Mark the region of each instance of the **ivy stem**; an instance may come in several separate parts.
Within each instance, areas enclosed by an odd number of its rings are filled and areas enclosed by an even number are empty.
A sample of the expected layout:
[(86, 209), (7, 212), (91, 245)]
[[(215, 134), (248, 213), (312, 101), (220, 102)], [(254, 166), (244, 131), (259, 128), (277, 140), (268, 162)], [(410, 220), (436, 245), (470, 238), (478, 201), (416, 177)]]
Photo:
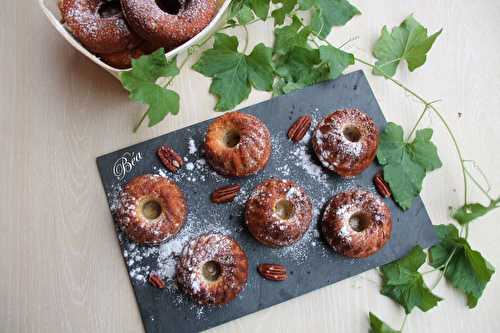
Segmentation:
[(400, 328), (400, 332), (403, 332), (405, 325), (407, 321), (408, 315), (406, 312), (402, 323)]
[(249, 42), (249, 33), (248, 29), (246, 25), (242, 25), (243, 30), (244, 28), (245, 34), (245, 43), (244, 45), (243, 54), (246, 54), (247, 49)]
[(406, 140), (408, 143), (410, 140), (410, 139), (417, 128), (419, 124), (428, 110), (429, 108), (429, 106), (427, 105), (425, 105), (424, 109), (421, 113), (414, 126), (410, 132), (409, 133)]
[(321, 46), (315, 41), (317, 40), (312, 39), (310, 40), (314, 43), (312, 44), (316, 44), (314, 45), (318, 48)]
[(384, 77), (400, 87), (408, 93), (412, 95), (433, 111), (438, 117), (445, 127), (452, 140), (455, 149), (457, 153), (462, 171), (464, 187), (464, 204), (468, 203), (467, 197), (468, 187), (466, 170), (462, 153), (455, 136), (449, 125), (440, 112), (432, 104), (432, 102), (429, 102), (418, 94), (404, 85), (404, 84), (397, 80), (386, 74), (378, 67), (362, 59), (355, 57), (356, 61), (374, 69), (377, 69)]
[[(133, 133), (136, 133), (146, 118), (149, 112), (149, 109), (144, 112), (139, 121), (135, 126), (133, 130)], [(179, 68), (179, 72), (184, 66), (187, 62), (187, 61), (190, 57), (191, 54), (188, 52), (187, 56), (185, 57), (178, 68)], [(177, 75), (170, 77), (168, 81), (164, 84), (160, 86), (163, 88), (165, 88), (169, 86)], [(201, 43), (200, 46), (202, 45)]]
[(471, 180), (478, 188), (490, 201), (494, 201), (493, 197), (489, 194), (487, 190), (483, 188), (483, 186), (479, 184), (479, 182), (472, 176), (468, 170), (466, 170), (466, 172), (468, 176)]
[[(180, 72), (187, 62), (190, 57), (190, 56), (189, 52), (188, 54), (183, 60), (178, 68), (179, 68), (179, 72)], [(164, 88), (168, 87), (177, 76), (173, 76), (163, 85), (161, 86)]]
[[(228, 29), (237, 27), (242, 25), (238, 23), (234, 24), (231, 24), (227, 25), (220, 29), (218, 30), (220, 31)], [(252, 20), (245, 24), (247, 26), (260, 21), (265, 21), (260, 18), (256, 18)], [(272, 18), (272, 16), (268, 16), (264, 19), (267, 20), (268, 18)]]
[[(470, 163), (474, 166), (473, 167), (477, 169), (486, 184), (486, 192), (488, 192), (488, 194), (491, 190), (491, 184), (483, 170), (480, 167), (474, 160), (464, 160), (465, 163)], [(472, 179), (472, 176), (471, 177)]]
[(464, 228), (465, 228), (465, 233), (464, 238), (467, 239), (469, 234), (469, 224), (466, 224)]
[(141, 125), (145, 119), (149, 111), (150, 110), (146, 110), (141, 117), (139, 121), (136, 125), (133, 130), (133, 133), (136, 133)]
[(360, 36), (355, 36), (348, 39), (348, 40), (341, 44), (338, 48), (341, 49), (343, 48), (350, 43), (360, 38), (358, 37)]
[[(435, 113), (444, 125), (448, 133), (452, 140), (455, 149), (459, 158), (460, 165), (462, 170), (462, 174), (464, 186), (464, 204), (467, 204), (468, 200), (468, 187), (466, 170), (462, 153), (457, 140), (453, 132), (449, 126), (447, 122), (439, 111), (432, 104), (433, 102), (428, 101), (417, 93), (404, 85), (403, 83), (396, 79), (388, 75), (379, 67), (367, 61), (355, 56), (354, 59), (358, 62), (363, 64), (373, 69), (378, 70), (383, 77), (389, 80), (401, 88), (406, 92), (410, 94), (416, 98)], [(326, 39), (322, 37), (318, 34), (314, 32), (311, 33), (320, 40), (326, 43), (330, 46), (335, 47)]]
[(408, 143), (410, 139), (420, 123), (423, 118), (423, 117), (429, 109), (429, 105), (430, 105), (439, 101), (440, 101), (439, 98), (438, 100), (432, 101), (427, 104), (424, 105), (424, 109), (419, 117), (416, 122), (414, 126), (408, 135), (406, 140)]
[(421, 275), (425, 275), (431, 273), (432, 273), (443, 268), (444, 268), (445, 265), (444, 264), (440, 266), (428, 271), (422, 272)]
[(464, 204), (466, 205), (468, 202), (468, 185), (467, 181), (466, 170), (462, 153), (459, 146), (455, 136), (452, 131), (448, 124), (442, 115), (433, 105), (430, 106), (436, 115), (437, 115), (444, 125), (450, 136), (453, 142), (456, 151), (459, 157), (460, 163), (462, 170), (464, 186)]
[(455, 246), (452, 252), (448, 258), (445, 263), (442, 271), (438, 279), (434, 284), (431, 289), (432, 290), (434, 290), (440, 282), (445, 274), (447, 269), (450, 262), (457, 250), (457, 246), (456, 248)]

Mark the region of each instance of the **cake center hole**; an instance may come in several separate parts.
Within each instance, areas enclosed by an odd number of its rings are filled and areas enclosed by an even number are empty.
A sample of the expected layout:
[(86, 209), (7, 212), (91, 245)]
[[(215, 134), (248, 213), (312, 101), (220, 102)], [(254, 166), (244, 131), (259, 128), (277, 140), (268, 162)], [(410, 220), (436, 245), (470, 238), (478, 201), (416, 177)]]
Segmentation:
[(361, 137), (361, 133), (357, 127), (350, 125), (348, 126), (346, 126), (343, 130), (343, 134), (346, 139), (351, 142), (357, 142), (359, 141)]
[(285, 199), (283, 199), (278, 201), (275, 205), (274, 209), (275, 213), (279, 216), (279, 218), (283, 220), (287, 220), (293, 215), (294, 209), (293, 204), (289, 201)]
[(116, 0), (110, 0), (112, 1), (107, 0), (109, 1), (103, 1), (100, 5), (98, 9), (98, 13), (101, 18), (106, 18), (121, 14), (122, 10), (120, 1)]
[(239, 143), (241, 138), (239, 132), (235, 130), (230, 130), (225, 134), (223, 138), (223, 142), (226, 146), (230, 148), (234, 148)]
[(349, 220), (349, 223), (352, 229), (357, 232), (360, 232), (368, 228), (370, 224), (370, 221), (366, 215), (362, 213), (356, 213), (351, 216)]
[(220, 276), (222, 271), (221, 267), (217, 262), (213, 261), (208, 261), (203, 265), (202, 270), (202, 274), (205, 279), (209, 281), (216, 281)]
[(156, 0), (156, 3), (161, 10), (169, 14), (173, 15), (177, 15), (179, 12), (181, 8), (181, 1), (177, 0)]
[(145, 218), (149, 220), (153, 220), (159, 217), (161, 213), (161, 207), (159, 203), (157, 201), (153, 200), (149, 200), (143, 204), (142, 211)]

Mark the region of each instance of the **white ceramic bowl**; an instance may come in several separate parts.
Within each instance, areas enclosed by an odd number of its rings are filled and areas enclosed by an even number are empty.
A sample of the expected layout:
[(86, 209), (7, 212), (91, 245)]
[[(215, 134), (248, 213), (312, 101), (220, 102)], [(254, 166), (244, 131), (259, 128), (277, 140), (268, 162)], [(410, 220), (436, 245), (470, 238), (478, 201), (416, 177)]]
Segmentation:
[[(108, 65), (102, 61), (96, 56), (85, 48), (66, 28), (60, 21), (61, 19), (60, 13), (58, 7), (58, 0), (38, 0), (41, 8), (51, 23), (56, 29), (74, 48), (98, 65), (119, 79), (120, 72), (126, 71), (129, 69), (117, 69)], [(171, 58), (186, 51), (190, 47), (200, 43), (214, 34), (225, 21), (225, 15), (229, 7), (231, 0), (218, 0), (219, 11), (210, 23), (199, 33), (194, 37), (185, 43), (167, 53), (165, 57)]]

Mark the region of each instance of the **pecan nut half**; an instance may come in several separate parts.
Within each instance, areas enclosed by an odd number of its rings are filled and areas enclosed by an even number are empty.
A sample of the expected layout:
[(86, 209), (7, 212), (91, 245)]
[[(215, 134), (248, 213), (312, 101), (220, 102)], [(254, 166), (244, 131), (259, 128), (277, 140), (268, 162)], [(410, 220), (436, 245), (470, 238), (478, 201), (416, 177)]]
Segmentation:
[(225, 203), (233, 201), (236, 196), (238, 195), (241, 188), (239, 184), (234, 184), (226, 186), (216, 189), (211, 195), (211, 201), (218, 204)]
[(374, 176), (373, 181), (374, 185), (377, 191), (382, 197), (386, 198), (391, 196), (392, 194), (389, 186), (384, 180), (381, 172), (379, 172)]
[(167, 145), (163, 145), (158, 149), (157, 154), (165, 168), (170, 171), (175, 173), (178, 169), (182, 167), (184, 163), (182, 158), (174, 149)]
[(287, 271), (285, 266), (280, 264), (265, 264), (267, 263), (258, 265), (257, 269), (261, 276), (266, 279), (272, 281), (283, 281), (288, 279), (288, 276)]
[(297, 143), (302, 140), (305, 135), (311, 126), (312, 118), (310, 115), (303, 115), (296, 120), (289, 129), (287, 134), (289, 139), (295, 143)]
[(149, 283), (155, 287), (160, 289), (164, 289), (165, 288), (165, 284), (164, 282), (158, 274), (154, 272), (152, 272), (149, 274), (148, 281)]

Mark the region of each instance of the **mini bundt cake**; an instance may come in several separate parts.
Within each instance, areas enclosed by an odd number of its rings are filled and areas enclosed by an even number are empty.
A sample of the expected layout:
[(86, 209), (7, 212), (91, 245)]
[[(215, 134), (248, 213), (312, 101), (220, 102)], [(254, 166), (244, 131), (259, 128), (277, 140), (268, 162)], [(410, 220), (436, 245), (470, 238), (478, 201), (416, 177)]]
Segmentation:
[(59, 7), (63, 21), (76, 38), (89, 50), (98, 54), (103, 54), (118, 53), (133, 49), (141, 43), (142, 39), (129, 28), (124, 18), (119, 1), (95, 0), (59, 0)]
[(217, 0), (121, 0), (122, 7), (128, 22), (134, 30), (143, 38), (154, 43), (168, 48), (172, 48), (181, 44), (192, 38), (205, 28), (216, 14), (218, 8), (217, 4)]
[(256, 187), (246, 203), (245, 218), (248, 228), (253, 237), (263, 244), (272, 247), (281, 247), (290, 245), (300, 240), (308, 229), (312, 219), (312, 205), (309, 198), (303, 189), (290, 180), (270, 179), (260, 184)]
[(231, 301), (242, 291), (246, 284), (248, 275), (248, 261), (245, 253), (238, 243), (232, 237), (216, 233), (211, 234), (204, 234), (186, 244), (179, 258), (176, 268), (176, 279), (181, 289), (200, 304), (217, 305), (227, 304)]
[(323, 166), (343, 177), (352, 177), (358, 175), (370, 165), (374, 159), (377, 151), (379, 136), (379, 131), (373, 120), (367, 115), (357, 109), (342, 109), (332, 113), (323, 119), (318, 125), (313, 134), (312, 142), (315, 153)]
[(204, 148), (207, 161), (216, 172), (222, 175), (232, 177), (238, 177), (252, 175), (264, 168), (268, 161), (271, 153), (271, 143), (269, 131), (264, 123), (254, 116), (248, 114), (237, 112), (230, 112), (216, 119), (209, 125), (205, 139), (205, 143)]
[(173, 181), (161, 176), (148, 174), (136, 177), (126, 184), (121, 193), (119, 205), (116, 216), (118, 224), (131, 240), (140, 244), (158, 244), (176, 235), (183, 225), (185, 221), (187, 213), (187, 207), (183, 193), (181, 190)]
[(145, 54), (142, 49), (139, 47), (132, 50), (127, 50), (119, 52), (107, 54), (103, 54), (99, 55), (102, 61), (111, 66), (118, 69), (126, 69), (131, 67), (132, 63), (132, 59), (136, 59), (140, 57)]
[(137, 59), (144, 55), (148, 55), (156, 51), (162, 47), (154, 44), (144, 40), (141, 44), (134, 48), (129, 50), (129, 49), (119, 52), (107, 54), (98, 54), (102, 61), (115, 68), (120, 69), (126, 69), (132, 67), (132, 60)]
[(324, 212), (322, 220), (322, 231), (329, 245), (337, 252), (343, 255), (354, 258), (362, 258), (367, 257), (373, 254), (383, 247), (390, 238), (392, 229), (392, 219), (391, 212), (387, 205), (377, 196), (371, 192), (358, 189), (337, 194), (329, 202)]

